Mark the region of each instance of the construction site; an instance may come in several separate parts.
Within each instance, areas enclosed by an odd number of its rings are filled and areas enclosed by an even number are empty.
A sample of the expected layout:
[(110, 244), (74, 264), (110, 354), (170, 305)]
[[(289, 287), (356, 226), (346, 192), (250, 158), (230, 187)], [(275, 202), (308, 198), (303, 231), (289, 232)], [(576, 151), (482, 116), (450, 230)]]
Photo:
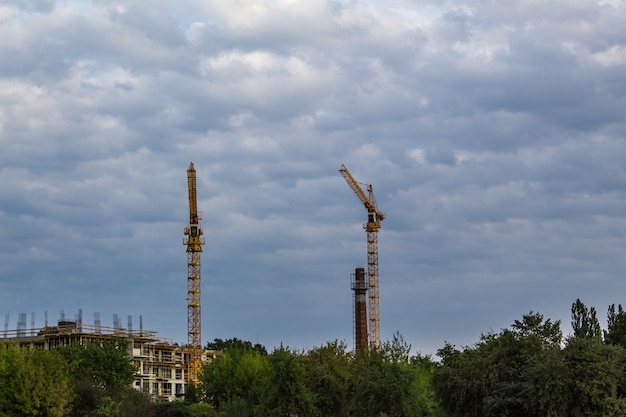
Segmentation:
[[(201, 366), (218, 356), (220, 352), (202, 348), (201, 322), (201, 261), (202, 247), (205, 243), (201, 225), (202, 213), (198, 211), (197, 202), (196, 169), (192, 161), (187, 168), (189, 223), (184, 229), (183, 243), (187, 257), (187, 319), (188, 341), (180, 345), (169, 340), (157, 337), (157, 332), (143, 329), (143, 319), (140, 315), (139, 329), (134, 329), (130, 315), (125, 328), (117, 315), (113, 314), (113, 326), (102, 326), (99, 313), (94, 313), (93, 324), (84, 324), (82, 310), (78, 311), (74, 319), (67, 319), (62, 311), (55, 325), (48, 325), (47, 311), (44, 326), (35, 327), (35, 314), (31, 313), (30, 327), (25, 313), (19, 313), (16, 329), (9, 329), (10, 316), (5, 316), (4, 332), (0, 332), (0, 343), (15, 343), (25, 347), (49, 350), (70, 345), (115, 340), (126, 341), (127, 351), (136, 369), (133, 388), (157, 399), (172, 401), (183, 398), (188, 386), (197, 384)], [(385, 216), (377, 207), (372, 185), (365, 185), (365, 191), (343, 164), (339, 172), (366, 209), (367, 222), (362, 225), (366, 232), (367, 268), (356, 268), (350, 279), (350, 283), (353, 294), (353, 345), (355, 350), (365, 350), (380, 347), (380, 322), (378, 266), (378, 231)]]
[[(8, 330), (8, 316), (5, 317), (5, 329), (0, 334), (0, 342), (15, 343), (25, 347), (49, 350), (74, 344), (92, 343), (115, 340), (124, 340), (127, 345), (127, 352), (136, 370), (133, 388), (155, 398), (168, 401), (172, 401), (183, 397), (190, 377), (188, 367), (191, 355), (188, 348), (157, 337), (156, 331), (144, 330), (141, 323), (138, 330), (133, 330), (130, 315), (127, 327), (122, 327), (117, 315), (113, 315), (114, 327), (101, 326), (98, 313), (95, 314), (94, 324), (82, 323), (82, 313), (80, 309), (75, 320), (69, 320), (63, 317), (58, 320), (56, 325), (47, 325), (37, 328), (33, 326), (27, 327), (26, 314), (22, 313), (18, 321), (18, 329)], [(201, 360), (209, 361), (219, 353), (214, 351), (204, 350), (201, 354)], [(30, 323), (34, 322), (33, 314)]]

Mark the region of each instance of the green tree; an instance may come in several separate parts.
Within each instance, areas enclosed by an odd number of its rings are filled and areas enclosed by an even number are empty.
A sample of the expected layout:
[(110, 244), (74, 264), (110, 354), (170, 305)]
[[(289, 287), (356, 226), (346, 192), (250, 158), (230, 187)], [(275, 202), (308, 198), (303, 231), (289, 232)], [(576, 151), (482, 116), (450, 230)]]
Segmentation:
[(626, 348), (626, 314), (623, 309), (621, 303), (616, 310), (615, 303), (608, 307), (607, 318), (607, 331), (604, 332), (604, 337), (605, 343)]
[(154, 405), (155, 412), (154, 417), (218, 417), (218, 413), (210, 405), (202, 403), (191, 403), (174, 401), (176, 402), (161, 402)]
[(404, 363), (408, 362), (411, 348), (411, 345), (406, 342), (403, 337), (401, 333), (397, 331), (393, 334), (391, 342), (383, 342), (382, 346), (382, 350), (386, 359), (390, 360), (395, 363)]
[(441, 359), (441, 366), (437, 369), (433, 378), (434, 388), (441, 407), (451, 416), (482, 417), (486, 399), (499, 379), (500, 370), (497, 363), (492, 356), (495, 349), (495, 335), (483, 335), (480, 342), (473, 346), (459, 349), (448, 343), (436, 353)]
[(542, 315), (531, 311), (520, 320), (516, 320), (510, 329), (503, 329), (500, 333), (482, 335), (479, 342), (473, 346), (459, 350), (448, 344), (437, 352), (442, 359), (441, 366), (437, 368), (433, 381), (435, 390), (443, 408), (453, 416), (533, 416), (535, 411), (532, 407), (533, 403), (529, 397), (531, 390), (528, 371), (543, 355), (560, 350), (562, 335), (559, 321), (544, 320)]
[(206, 349), (218, 351), (233, 350), (245, 351), (246, 350), (252, 350), (257, 351), (263, 355), (267, 355), (267, 351), (265, 347), (261, 344), (257, 343), (253, 345), (250, 341), (246, 341), (236, 338), (234, 338), (223, 340), (219, 338), (215, 338), (213, 342), (207, 342)]
[(124, 397), (124, 401), (120, 406), (120, 417), (156, 417), (156, 408), (154, 403), (147, 394), (129, 387)]
[(280, 345), (269, 356), (270, 368), (269, 377), (265, 386), (259, 409), (262, 416), (267, 417), (289, 417), (294, 416), (305, 417), (317, 415), (313, 396), (305, 384), (305, 371), (300, 355)]
[(381, 416), (398, 417), (404, 416), (409, 417), (421, 416), (426, 414), (426, 407), (420, 403), (415, 391), (419, 386), (416, 381), (417, 374), (416, 369), (418, 362), (411, 362), (407, 355), (407, 346), (400, 335), (391, 343), (384, 343), (381, 349), (371, 349), (367, 351), (358, 351), (351, 365), (350, 397), (352, 400), (350, 404), (350, 414), (366, 417), (377, 417)]
[(433, 377), (438, 365), (430, 356), (423, 356), (419, 354), (410, 358), (410, 363), (414, 373), (410, 391), (415, 402), (415, 409), (419, 411), (418, 415), (427, 416), (436, 416), (443, 415), (437, 400), (432, 381)]
[[(538, 357), (524, 372), (528, 381), (529, 400), (532, 404), (536, 416), (543, 417), (569, 416), (574, 417), (591, 416), (616, 416), (625, 414), (625, 405), (624, 400), (626, 351), (619, 345), (614, 346), (598, 343), (602, 340), (594, 308), (588, 308), (578, 299), (572, 306), (572, 324), (575, 334), (568, 339), (564, 350), (552, 350)], [(619, 320), (620, 314), (609, 307), (609, 328), (611, 328), (611, 318), (615, 320), (613, 324)], [(606, 342), (610, 344), (612, 340), (609, 336)]]
[(270, 364), (267, 356), (260, 351), (246, 345), (235, 344), (226, 348), (222, 354), (203, 366), (200, 378), (201, 383), (200, 388), (203, 399), (217, 410), (223, 412), (228, 416), (233, 415), (242, 417), (251, 416), (259, 403), (265, 382), (269, 375)]
[(587, 338), (602, 342), (602, 331), (596, 313), (595, 306), (588, 309), (584, 303), (578, 298), (572, 305), (571, 309), (572, 319), (571, 323), (573, 331), (573, 336), (579, 338)]
[(531, 344), (534, 342), (539, 345), (534, 348), (541, 347), (542, 349), (551, 348), (560, 348), (563, 338), (562, 332), (560, 327), (561, 323), (560, 320), (553, 323), (550, 319), (545, 320), (542, 314), (531, 311), (527, 314), (523, 315), (522, 320), (515, 320), (511, 326), (513, 332), (516, 336), (517, 340), (525, 340)]
[(69, 409), (72, 391), (68, 364), (58, 353), (36, 349), (21, 348), (13, 344), (0, 345), (0, 397), (0, 415), (4, 417), (33, 416), (58, 417), (65, 416)]
[(568, 416), (570, 405), (572, 401), (571, 382), (573, 378), (571, 370), (561, 350), (559, 349), (552, 349), (535, 357), (524, 371), (523, 377), (527, 382), (526, 386), (527, 396), (529, 403), (529, 415), (540, 417), (557, 417)]
[(310, 350), (302, 359), (305, 370), (305, 385), (312, 394), (314, 405), (320, 415), (331, 417), (348, 416), (348, 398), (349, 364), (351, 356), (346, 350), (346, 344), (337, 340), (320, 347)]
[(64, 347), (60, 351), (73, 368), (72, 377), (73, 376), (75, 397), (72, 409), (72, 416), (96, 416), (100, 415), (115, 416), (121, 414), (121, 406), (130, 385), (134, 379), (134, 375), (136, 370), (127, 351), (127, 343), (123, 340), (116, 340), (112, 341), (103, 341), (91, 343), (87, 342)]
[(598, 416), (611, 416), (626, 415), (626, 401), (623, 396), (624, 386), (624, 374), (626, 370), (626, 352), (621, 347), (602, 344), (593, 339), (581, 337), (574, 337), (569, 339), (563, 353), (565, 362), (571, 373), (569, 384), (570, 398), (568, 412), (571, 417)]

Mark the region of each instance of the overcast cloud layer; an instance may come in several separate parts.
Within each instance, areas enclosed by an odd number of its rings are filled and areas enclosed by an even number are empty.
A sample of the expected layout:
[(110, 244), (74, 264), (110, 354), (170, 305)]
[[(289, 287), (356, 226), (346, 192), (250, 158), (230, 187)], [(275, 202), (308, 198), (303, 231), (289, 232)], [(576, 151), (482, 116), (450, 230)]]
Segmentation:
[(206, 238), (202, 267), (202, 340), (236, 337), (274, 347), (310, 348), (338, 338), (352, 346), (352, 296), (348, 280), (355, 267), (366, 266), (365, 210), (337, 171), (344, 162), (357, 180), (373, 184), (380, 209), (387, 215), (379, 235), (381, 337), (387, 341), (398, 330), (417, 352), (433, 353), (447, 341), (458, 346), (474, 342), (481, 333), (506, 327), (532, 309), (563, 323), (564, 333), (569, 333), (569, 307), (577, 297), (598, 309), (602, 324), (609, 303), (626, 303), (626, 105), (626, 4), (623, 0), (401, 1), (104, 1), (5, 0), (0, 6), (0, 310), (15, 329), (19, 313), (35, 313), (40, 326), (46, 310), (54, 322), (62, 310), (71, 318), (82, 308), (87, 323), (97, 311), (109, 326), (112, 314), (142, 316), (145, 327), (177, 342), (186, 342), (186, 255), (182, 240), (188, 217), (186, 167), (193, 160), (198, 171), (198, 197)]

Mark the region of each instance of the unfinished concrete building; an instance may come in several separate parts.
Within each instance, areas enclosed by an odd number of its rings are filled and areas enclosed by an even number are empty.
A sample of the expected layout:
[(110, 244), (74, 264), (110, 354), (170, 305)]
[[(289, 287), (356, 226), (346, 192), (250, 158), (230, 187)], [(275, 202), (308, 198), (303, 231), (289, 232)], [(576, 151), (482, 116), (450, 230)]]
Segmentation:
[[(118, 322), (113, 328), (101, 326), (99, 324), (87, 325), (78, 320), (74, 321), (61, 319), (56, 326), (46, 326), (39, 328), (26, 328), (23, 321), (18, 322), (18, 330), (8, 330), (6, 324), (4, 332), (0, 332), (0, 343), (16, 343), (23, 346), (48, 350), (77, 343), (88, 343), (101, 341), (120, 340), (126, 341), (128, 354), (132, 359), (136, 369), (135, 377), (132, 387), (156, 399), (171, 401), (183, 398), (187, 386), (189, 353), (189, 349), (157, 337), (156, 332), (148, 330), (135, 330), (119, 327)], [(205, 350), (201, 353), (203, 362), (210, 361), (216, 356), (218, 352)]]

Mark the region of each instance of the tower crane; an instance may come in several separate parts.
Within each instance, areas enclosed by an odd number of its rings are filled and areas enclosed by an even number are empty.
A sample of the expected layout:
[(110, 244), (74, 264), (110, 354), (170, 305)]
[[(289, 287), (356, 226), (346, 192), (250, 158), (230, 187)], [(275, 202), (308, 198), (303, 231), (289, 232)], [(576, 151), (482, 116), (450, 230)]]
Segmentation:
[(202, 237), (203, 231), (199, 223), (203, 215), (197, 209), (196, 182), (196, 171), (192, 161), (187, 169), (189, 206), (189, 224), (184, 230), (185, 238), (182, 243), (186, 245), (187, 259), (187, 293), (188, 315), (188, 344), (189, 348), (187, 378), (189, 384), (196, 384), (198, 380), (198, 375), (201, 365), (201, 354), (202, 350), (201, 343), (201, 260), (202, 246), (206, 241)]
[(381, 226), (381, 222), (385, 217), (383, 213), (378, 210), (375, 199), (372, 184), (366, 185), (367, 194), (352, 176), (343, 163), (339, 171), (350, 187), (365, 207), (367, 214), (367, 222), (363, 226), (367, 235), (368, 282), (369, 314), (369, 336), (370, 346), (376, 347), (380, 347), (380, 324), (379, 301), (378, 268), (378, 231)]

